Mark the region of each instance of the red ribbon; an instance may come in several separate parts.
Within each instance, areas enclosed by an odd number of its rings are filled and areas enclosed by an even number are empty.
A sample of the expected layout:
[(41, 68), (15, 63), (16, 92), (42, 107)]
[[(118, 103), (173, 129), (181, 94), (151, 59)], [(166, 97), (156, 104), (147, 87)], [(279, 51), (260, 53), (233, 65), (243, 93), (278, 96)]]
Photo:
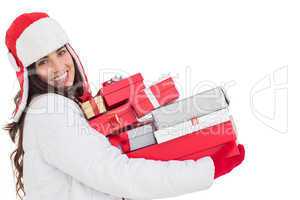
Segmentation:
[(108, 136), (110, 141), (112, 145), (119, 147), (122, 149), (123, 153), (129, 152), (130, 150), (130, 145), (129, 141), (128, 132), (123, 132), (117, 135), (110, 135)]
[(89, 100), (89, 102), (93, 110), (94, 114), (95, 115), (101, 114), (100, 113), (100, 112), (98, 108), (98, 106), (95, 101), (95, 98), (94, 100), (93, 98)]

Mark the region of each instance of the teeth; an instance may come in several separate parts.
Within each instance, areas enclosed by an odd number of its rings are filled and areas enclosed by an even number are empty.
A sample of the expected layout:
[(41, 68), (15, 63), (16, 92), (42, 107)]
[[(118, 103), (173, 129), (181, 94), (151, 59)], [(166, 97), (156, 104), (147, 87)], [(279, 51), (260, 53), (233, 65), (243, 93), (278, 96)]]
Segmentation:
[(53, 80), (58, 81), (65, 79), (67, 76), (67, 72), (65, 72), (65, 73), (58, 77)]

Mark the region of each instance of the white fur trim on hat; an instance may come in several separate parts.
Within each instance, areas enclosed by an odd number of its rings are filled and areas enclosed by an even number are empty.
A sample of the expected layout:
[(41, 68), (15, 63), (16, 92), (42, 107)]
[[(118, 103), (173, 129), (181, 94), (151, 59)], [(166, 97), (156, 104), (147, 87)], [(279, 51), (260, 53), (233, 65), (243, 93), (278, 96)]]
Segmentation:
[(27, 85), (29, 85), (28, 80), (28, 73), (26, 68), (24, 68), (24, 70), (23, 77), (24, 75), (23, 87), (20, 89), (23, 90), (23, 94), (22, 94), (18, 109), (15, 114), (14, 113), (13, 120), (14, 122), (18, 122), (20, 117), (26, 106), (28, 95), (29, 86)]
[(65, 44), (69, 42), (68, 37), (65, 32), (59, 24), (52, 18), (46, 17), (38, 20), (25, 29), (18, 39), (16, 43), (17, 56), (22, 61), (24, 68), (35, 62), (39, 59), (54, 51), (59, 48)]
[(11, 53), (9, 51), (8, 54), (7, 54), (9, 62), (10, 62), (12, 67), (13, 67), (16, 72), (17, 72), (21, 69), (20, 68), (17, 64), (15, 59)]

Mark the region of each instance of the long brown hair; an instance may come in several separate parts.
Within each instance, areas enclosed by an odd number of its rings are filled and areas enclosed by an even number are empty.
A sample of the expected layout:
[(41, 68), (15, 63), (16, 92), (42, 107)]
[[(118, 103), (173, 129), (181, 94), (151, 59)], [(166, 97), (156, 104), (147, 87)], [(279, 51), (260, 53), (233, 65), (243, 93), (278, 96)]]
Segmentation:
[[(35, 62), (26, 68), (28, 68), (28, 72), (29, 92), (25, 110), (21, 115), (19, 121), (15, 122), (8, 123), (2, 128), (8, 132), (12, 142), (16, 144), (16, 149), (11, 153), (10, 158), (13, 163), (14, 167), (13, 171), (16, 178), (16, 192), (17, 196), (21, 199), (26, 195), (24, 188), (23, 177), (23, 159), (24, 153), (23, 144), (23, 134), (24, 120), (28, 106), (33, 97), (42, 94), (50, 92), (60, 94), (72, 99), (78, 104), (77, 98), (83, 95), (83, 85), (82, 87), (83, 80), (81, 76), (74, 58), (72, 58), (75, 67), (75, 71), (74, 84), (70, 87), (65, 87), (60, 89), (52, 86), (45, 82), (40, 79), (36, 73)], [(16, 105), (20, 99), (20, 90), (13, 99)]]

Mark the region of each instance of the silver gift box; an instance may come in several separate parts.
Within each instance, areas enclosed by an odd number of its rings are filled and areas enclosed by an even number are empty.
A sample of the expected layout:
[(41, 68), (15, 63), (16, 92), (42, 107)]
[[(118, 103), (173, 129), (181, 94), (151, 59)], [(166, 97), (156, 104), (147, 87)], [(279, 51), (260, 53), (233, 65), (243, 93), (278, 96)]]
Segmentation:
[(152, 115), (155, 125), (157, 129), (161, 129), (173, 126), (173, 125), (178, 124), (191, 119), (195, 117), (200, 117), (211, 113), (219, 110), (227, 108), (229, 105), (229, 99), (228, 99), (224, 89), (219, 87), (213, 89), (207, 90), (190, 97), (183, 99), (171, 104), (164, 106), (152, 111)]
[(157, 143), (155, 138), (154, 135), (154, 129), (153, 125), (149, 124), (127, 131), (129, 140), (130, 148), (131, 151), (142, 148), (147, 146), (152, 145)]

